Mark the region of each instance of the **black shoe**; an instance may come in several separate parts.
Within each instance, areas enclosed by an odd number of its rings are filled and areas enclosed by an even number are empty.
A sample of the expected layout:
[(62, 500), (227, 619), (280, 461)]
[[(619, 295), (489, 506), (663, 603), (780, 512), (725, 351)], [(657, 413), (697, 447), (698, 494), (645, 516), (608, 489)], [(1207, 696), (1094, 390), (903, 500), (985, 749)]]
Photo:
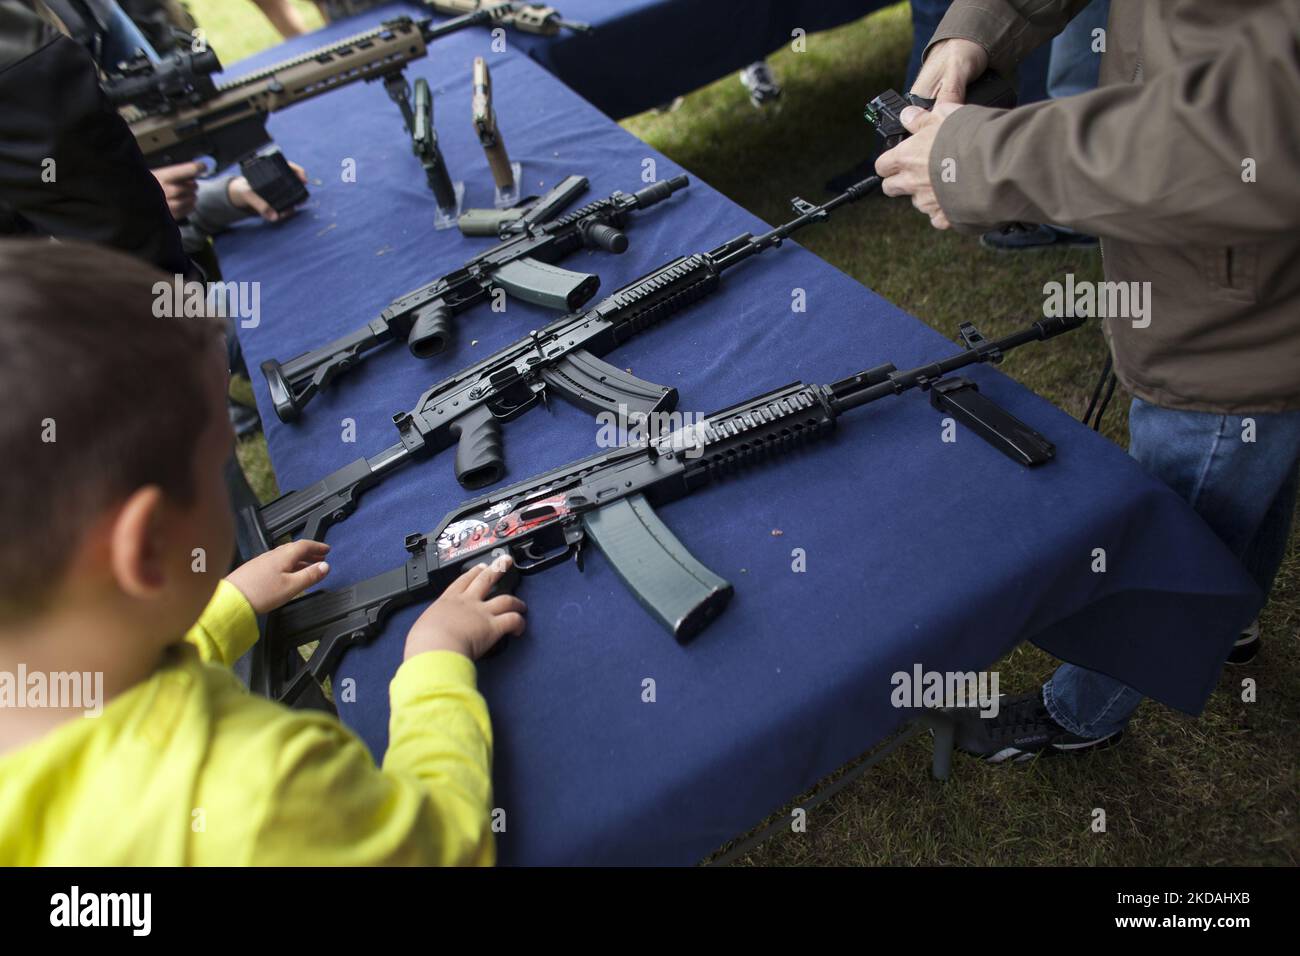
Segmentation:
[(999, 713), (994, 717), (981, 717), (978, 708), (945, 708), (945, 712), (956, 719), (955, 740), (957, 748), (992, 763), (1028, 761), (1038, 755), (1074, 754), (1110, 746), (1122, 739), (1122, 729), (1102, 738), (1085, 738), (1073, 734), (1054, 721), (1043, 703), (1041, 689), (1016, 696), (1002, 695), (999, 700)]
[(1037, 250), (1055, 247), (1090, 247), (1099, 244), (1096, 237), (1057, 228), (1049, 225), (1020, 223), (1009, 223), (1001, 228), (981, 235), (980, 244), (986, 248), (1007, 252)]
[(1260, 631), (1258, 619), (1243, 631), (1235, 643), (1227, 659), (1227, 663), (1240, 665), (1251, 662), (1258, 655), (1260, 644)]

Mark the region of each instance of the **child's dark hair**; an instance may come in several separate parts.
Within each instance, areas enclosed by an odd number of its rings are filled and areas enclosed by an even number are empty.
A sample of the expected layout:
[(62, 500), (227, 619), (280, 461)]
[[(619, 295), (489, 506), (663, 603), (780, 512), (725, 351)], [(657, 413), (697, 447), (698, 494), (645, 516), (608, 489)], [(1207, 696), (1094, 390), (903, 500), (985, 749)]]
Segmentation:
[(193, 501), (192, 455), (212, 412), (206, 392), (204, 365), (213, 361), (222, 326), (210, 319), (156, 317), (154, 285), (173, 280), (130, 256), (90, 244), (41, 240), (0, 240), (0, 466), (4, 491), (0, 498), (0, 620), (17, 620), (45, 609), (86, 529), (103, 512), (145, 485), (157, 484), (170, 499), (183, 506)]

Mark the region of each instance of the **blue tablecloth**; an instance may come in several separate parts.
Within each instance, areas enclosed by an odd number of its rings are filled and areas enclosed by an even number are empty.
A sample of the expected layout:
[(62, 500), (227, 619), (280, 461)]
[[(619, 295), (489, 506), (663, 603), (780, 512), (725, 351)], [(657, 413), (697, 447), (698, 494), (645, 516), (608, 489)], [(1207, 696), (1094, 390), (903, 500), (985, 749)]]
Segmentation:
[[(962, 670), (984, 667), (1028, 637), (1062, 657), (1105, 670), (1176, 706), (1195, 711), (1212, 688), (1227, 644), (1253, 602), (1253, 584), (1184, 503), (1111, 444), (992, 368), (972, 371), (984, 391), (1057, 443), (1058, 461), (1033, 472), (1016, 466), (967, 431), (944, 444), (938, 415), (919, 392), (854, 411), (833, 438), (718, 484), (664, 509), (663, 518), (701, 561), (736, 584), (727, 612), (691, 645), (681, 648), (645, 614), (599, 554), (523, 582), (530, 631), (478, 668), (496, 732), (495, 802), (507, 815), (499, 846), (502, 863), (685, 862), (696, 860), (900, 725), (911, 714), (889, 706), (890, 674), (913, 669)], [(318, 179), (308, 209), (279, 227), (249, 222), (219, 239), (227, 279), (260, 282), (261, 325), (241, 331), (280, 485), (290, 490), (394, 441), (391, 413), (407, 409), (431, 382), (544, 322), (550, 313), (512, 301), (504, 315), (482, 308), (461, 318), (461, 340), (447, 355), (422, 363), (398, 345), (382, 351), (315, 401), (297, 425), (277, 421), (256, 368), (267, 357), (287, 358), (364, 324), (396, 296), (459, 264), (486, 244), (433, 229), (433, 203), (394, 108), (379, 87), (357, 84), (272, 117), (273, 136)], [(887, 360), (903, 367), (953, 352), (952, 343), (793, 243), (730, 271), (721, 292), (628, 343), (610, 358), (641, 377), (678, 386), (683, 410), (706, 412), (792, 380), (827, 382)], [(638, 187), (646, 159), (663, 179), (680, 168), (609, 121), (524, 56), (509, 51), (492, 59), (504, 136), (534, 192), (572, 172), (590, 176), (593, 197)], [(464, 498), (446, 454), (407, 469), (364, 496), (356, 514), (331, 531), (331, 586), (339, 587), (403, 563), (403, 535), (427, 529)], [(624, 256), (582, 252), (562, 264), (599, 273), (608, 292), (679, 252), (706, 249), (762, 223), (696, 179), (688, 191), (636, 217)], [(469, 123), (470, 60), (489, 51), (486, 34), (465, 33), (438, 43), (437, 55), (414, 66), (436, 89), (438, 128), (452, 173), (468, 182), (468, 203), (489, 204), (492, 182)], [(594, 419), (559, 401), (505, 427), (511, 480), (519, 479), (596, 451)], [(356, 679), (356, 699), (340, 713), (379, 756), (386, 746), (389, 684), (415, 608), (397, 614), (379, 640), (345, 656), (339, 675)], [(257, 58), (258, 64), (314, 45), (319, 33)], [(1094, 548), (1108, 552), (1107, 572), (1090, 571)], [(806, 291), (807, 313), (790, 310), (795, 288)], [(792, 571), (793, 549), (806, 553), (806, 572)], [(355, 21), (326, 31), (328, 39), (355, 30)], [(340, 176), (347, 160), (355, 162), (355, 183)], [(340, 437), (354, 420), (355, 444)]]

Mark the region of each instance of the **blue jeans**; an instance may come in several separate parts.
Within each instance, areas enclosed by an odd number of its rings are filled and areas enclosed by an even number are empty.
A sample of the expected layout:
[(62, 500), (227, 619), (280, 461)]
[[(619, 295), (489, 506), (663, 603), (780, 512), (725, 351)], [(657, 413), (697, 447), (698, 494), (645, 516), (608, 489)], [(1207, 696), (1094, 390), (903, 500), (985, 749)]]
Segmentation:
[[(1188, 502), (1241, 561), (1266, 597), (1284, 556), (1297, 495), (1300, 458), (1300, 411), (1240, 416), (1170, 410), (1134, 398), (1130, 411), (1131, 455)], [(1054, 719), (1072, 733), (1089, 738), (1106, 736), (1122, 728), (1143, 698), (1140, 693), (1113, 678), (1073, 665), (1063, 664), (1043, 687), (1043, 701)], [(1247, 420), (1254, 420), (1254, 442), (1242, 440)]]
[[(1094, 0), (1080, 11), (1052, 41), (1047, 69), (1046, 88), (1048, 97), (1054, 99), (1088, 92), (1096, 88), (1099, 77), (1101, 54), (1093, 51), (1093, 30), (1107, 28), (1111, 0)], [(1078, 234), (1075, 230), (1053, 225), (1058, 232)]]
[(913, 29), (913, 46), (909, 60), (905, 82), (904, 91), (911, 90), (921, 67), (924, 52), (943, 17), (951, 5), (952, 0), (912, 0), (910, 7)]
[(1069, 22), (1064, 30), (1052, 40), (1047, 77), (1047, 94), (1053, 99), (1091, 91), (1097, 86), (1101, 54), (1093, 51), (1093, 30), (1106, 28), (1111, 0), (1093, 0)]

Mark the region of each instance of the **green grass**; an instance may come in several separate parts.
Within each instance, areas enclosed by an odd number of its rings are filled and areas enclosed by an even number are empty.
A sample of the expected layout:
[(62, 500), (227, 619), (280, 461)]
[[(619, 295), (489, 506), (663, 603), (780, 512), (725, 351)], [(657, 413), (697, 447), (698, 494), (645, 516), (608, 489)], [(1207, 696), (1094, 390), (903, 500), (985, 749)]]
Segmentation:
[[(913, 739), (809, 815), (808, 833), (783, 832), (741, 859), (754, 865), (963, 864), (1294, 864), (1300, 861), (1300, 830), (1297, 819), (1300, 688), (1300, 535), (1295, 535), (1264, 620), (1265, 647), (1256, 665), (1226, 672), (1204, 715), (1194, 720), (1149, 703), (1138, 712), (1125, 743), (1114, 749), (1075, 760), (1044, 761), (1024, 767), (991, 767), (958, 757), (950, 782), (930, 779), (928, 740)], [(861, 106), (874, 92), (900, 86), (911, 36), (907, 6), (900, 4), (846, 27), (810, 37), (807, 53), (778, 52), (771, 61), (785, 89), (779, 114), (755, 111), (733, 76), (688, 95), (680, 110), (626, 119), (625, 127), (766, 221), (785, 220), (789, 196), (817, 197), (823, 181), (862, 160), (870, 146)], [(845, 210), (800, 241), (821, 257), (951, 337), (961, 320), (976, 320), (988, 334), (1003, 334), (1041, 311), (1043, 283), (1070, 271), (1081, 279), (1100, 279), (1102, 265), (1096, 252), (1066, 251), (1004, 256), (982, 250), (971, 237), (936, 232), (905, 202), (878, 198)], [(1007, 372), (1072, 414), (1081, 415), (1105, 349), (1098, 331), (1090, 330), (1055, 340), (1050, 348), (1017, 351), (1003, 366)], [(1055, 662), (1036, 648), (1022, 646), (995, 665), (1008, 692), (1033, 686), (1051, 672)], [(261, 438), (243, 443), (239, 453), (257, 488), (270, 493), (273, 483)], [(1124, 444), (1127, 396), (1117, 392), (1102, 431)], [(1257, 703), (1241, 703), (1239, 682), (1248, 677), (1259, 682)], [(1106, 810), (1107, 832), (1091, 832), (1094, 807)], [(221, 29), (249, 15), (228, 7)], [(226, 42), (215, 23), (208, 28), (216, 50)], [(199, 18), (214, 1), (196, 3)]]
[[(226, 66), (279, 42), (281, 38), (270, 23), (250, 0), (186, 0), (186, 4), (202, 29), (206, 32), (209, 43)], [(303, 16), (310, 30), (317, 28), (324, 23), (317, 7), (307, 0), (292, 0), (292, 4)]]

